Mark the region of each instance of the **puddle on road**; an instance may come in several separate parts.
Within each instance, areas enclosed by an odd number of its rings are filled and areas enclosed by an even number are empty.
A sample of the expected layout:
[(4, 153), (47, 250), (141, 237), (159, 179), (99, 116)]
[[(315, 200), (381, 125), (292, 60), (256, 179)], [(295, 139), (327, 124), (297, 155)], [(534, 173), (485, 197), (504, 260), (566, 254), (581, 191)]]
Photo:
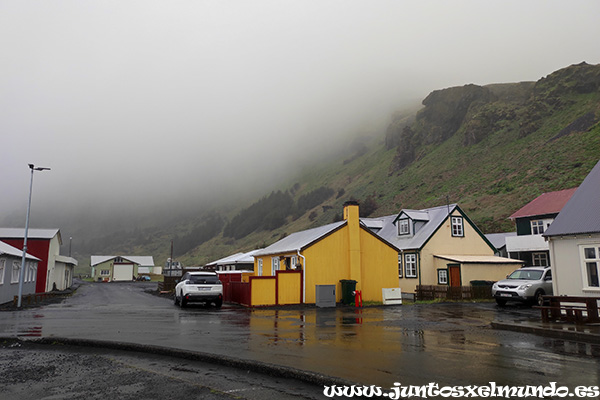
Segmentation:
[(568, 341), (556, 339), (557, 340), (548, 340), (543, 343), (543, 347), (551, 349), (555, 352), (562, 354), (593, 357), (596, 358), (600, 357), (600, 345), (596, 344), (589, 343)]

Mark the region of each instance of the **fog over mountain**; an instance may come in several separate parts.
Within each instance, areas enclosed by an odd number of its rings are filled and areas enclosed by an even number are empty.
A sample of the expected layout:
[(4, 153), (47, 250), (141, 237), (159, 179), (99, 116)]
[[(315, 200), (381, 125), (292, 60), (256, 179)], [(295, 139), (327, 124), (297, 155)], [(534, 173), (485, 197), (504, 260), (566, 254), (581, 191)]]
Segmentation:
[(457, 85), (536, 80), (562, 67), (579, 62), (599, 63), (600, 3), (596, 1), (334, 1), (103, 1), (87, 2), (58, 0), (49, 2), (24, 1), (0, 3), (0, 133), (2, 138), (0, 222), (23, 225), (29, 185), (29, 163), (52, 168), (34, 175), (32, 226), (36, 227), (60, 214), (83, 219), (92, 214), (131, 217), (142, 209), (151, 210), (236, 200), (245, 194), (259, 194), (314, 159), (345, 145), (360, 133), (381, 134), (394, 111), (422, 100), (433, 90)]

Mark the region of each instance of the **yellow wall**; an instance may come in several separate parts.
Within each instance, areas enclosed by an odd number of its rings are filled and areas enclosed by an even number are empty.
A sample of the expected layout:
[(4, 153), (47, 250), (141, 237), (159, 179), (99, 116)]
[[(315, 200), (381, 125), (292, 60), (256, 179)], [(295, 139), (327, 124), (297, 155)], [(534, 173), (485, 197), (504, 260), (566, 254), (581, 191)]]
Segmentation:
[(460, 263), (448, 260), (438, 258), (434, 258), (434, 266), (436, 273), (436, 283), (427, 283), (428, 285), (432, 284), (437, 285), (437, 269), (446, 269), (449, 264), (460, 264), (461, 280), (461, 286), (469, 286), (471, 281), (475, 280), (498, 281), (506, 278), (506, 276), (522, 266), (520, 263), (497, 264), (495, 263)]
[(363, 301), (382, 301), (382, 288), (394, 288), (398, 287), (398, 268), (397, 260), (398, 254), (397, 250), (385, 244), (371, 234), (361, 229), (360, 234), (361, 248), (362, 280), (356, 289), (362, 290), (362, 295)]
[(522, 266), (523, 265), (518, 263), (510, 264), (474, 264), (465, 264), (461, 265), (461, 271), (462, 285), (465, 286), (470, 285), (470, 281), (475, 280), (498, 281), (506, 278), (506, 276)]
[(277, 273), (278, 279), (278, 305), (293, 304), (298, 304), (302, 303), (301, 290), (302, 277), (301, 273)]
[(271, 279), (252, 279), (251, 284), (252, 285), (251, 292), (251, 304), (255, 306), (276, 305), (276, 290), (275, 286), (276, 282), (275, 278)]
[(315, 303), (315, 291), (316, 285), (336, 285), (336, 301), (341, 301), (342, 296), (340, 280), (345, 279), (351, 279), (350, 274), (350, 254), (348, 248), (349, 243), (348, 226), (345, 226), (306, 249), (303, 253), (306, 259), (306, 265), (305, 270), (306, 276), (305, 280), (306, 286), (306, 303)]

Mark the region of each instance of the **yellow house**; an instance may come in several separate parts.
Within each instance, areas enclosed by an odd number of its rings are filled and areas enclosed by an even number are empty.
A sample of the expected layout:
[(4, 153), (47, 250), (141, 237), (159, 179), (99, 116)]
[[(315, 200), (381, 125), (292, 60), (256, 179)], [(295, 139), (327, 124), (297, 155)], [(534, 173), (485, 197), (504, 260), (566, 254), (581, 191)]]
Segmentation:
[(294, 233), (254, 254), (255, 258), (253, 284), (261, 284), (260, 290), (252, 289), (252, 304), (267, 304), (316, 303), (316, 285), (336, 285), (336, 302), (342, 299), (341, 280), (356, 280), (356, 290), (361, 290), (363, 301), (382, 301), (382, 288), (398, 288), (397, 265), (397, 257), (399, 249), (371, 231), (359, 219), (359, 205), (355, 202), (347, 202), (344, 206), (344, 220), (316, 228)]
[(522, 261), (495, 256), (495, 248), (457, 204), (452, 204), (422, 210), (403, 210), (398, 214), (377, 218), (362, 219), (363, 223), (380, 236), (400, 249), (397, 258), (399, 285), (403, 293), (415, 292), (417, 285), (469, 286), (473, 280), (497, 281), (505, 278), (507, 274), (522, 266)]

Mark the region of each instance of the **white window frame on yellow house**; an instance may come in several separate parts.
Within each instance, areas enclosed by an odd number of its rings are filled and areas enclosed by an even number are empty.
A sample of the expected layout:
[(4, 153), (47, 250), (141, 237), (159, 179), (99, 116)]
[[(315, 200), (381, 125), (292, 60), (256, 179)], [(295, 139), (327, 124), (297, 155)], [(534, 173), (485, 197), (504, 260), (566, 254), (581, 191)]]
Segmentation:
[(402, 278), (403, 276), (403, 257), (402, 253), (399, 253), (398, 256), (398, 270), (399, 278)]
[(271, 258), (271, 276), (275, 276), (276, 275), (276, 271), (280, 269), (280, 265), (279, 256), (277, 256)]
[(455, 237), (464, 237), (464, 220), (462, 216), (452, 216), (451, 219), (451, 228), (452, 236)]
[(262, 276), (263, 274), (263, 262), (262, 258), (258, 258), (257, 263), (257, 272), (258, 276)]
[[(405, 273), (405, 277), (408, 278), (418, 278), (417, 267), (417, 257), (416, 253), (408, 253), (404, 255)], [(409, 265), (414, 267), (414, 275), (412, 274), (412, 270), (413, 268), (411, 266), (411, 274), (409, 274)], [(410, 261), (408, 260), (411, 259)]]
[(440, 268), (442, 269), (437, 269), (438, 283), (438, 285), (449, 285), (448, 269), (446, 268)]

